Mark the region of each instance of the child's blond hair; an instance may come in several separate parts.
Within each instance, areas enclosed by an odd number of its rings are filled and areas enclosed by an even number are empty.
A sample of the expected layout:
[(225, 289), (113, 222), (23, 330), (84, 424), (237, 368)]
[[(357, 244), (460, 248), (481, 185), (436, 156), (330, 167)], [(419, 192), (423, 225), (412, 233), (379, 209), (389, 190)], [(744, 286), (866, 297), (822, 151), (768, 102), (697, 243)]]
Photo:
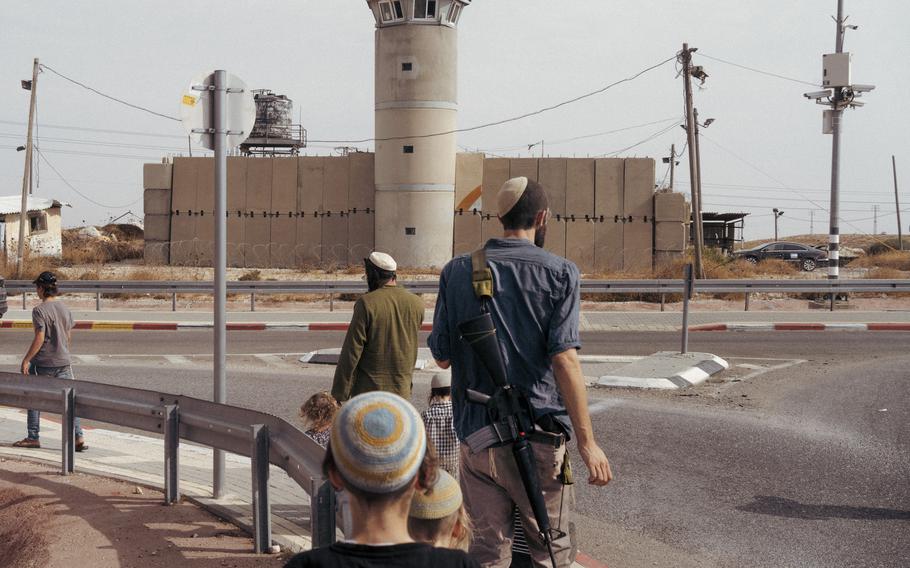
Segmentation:
[(313, 395), (305, 402), (300, 406), (300, 416), (308, 429), (318, 430), (322, 430), (330, 426), (340, 406), (331, 394), (325, 391), (321, 391)]

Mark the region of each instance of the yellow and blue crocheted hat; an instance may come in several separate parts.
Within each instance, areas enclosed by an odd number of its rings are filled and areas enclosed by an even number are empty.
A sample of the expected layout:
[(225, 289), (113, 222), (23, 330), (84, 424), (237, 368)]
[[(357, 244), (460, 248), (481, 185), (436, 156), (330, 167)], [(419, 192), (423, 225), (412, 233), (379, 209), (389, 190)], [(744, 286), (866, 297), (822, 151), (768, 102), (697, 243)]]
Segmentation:
[(416, 492), (412, 501), (409, 514), (412, 518), (429, 520), (445, 518), (457, 511), (462, 506), (463, 498), (459, 483), (453, 476), (444, 470), (440, 469), (436, 483), (431, 490), (426, 492), (420, 491)]
[(346, 402), (335, 418), (331, 435), (331, 451), (339, 472), (348, 483), (363, 491), (380, 494), (390, 493), (405, 487), (417, 474), (424, 457), (427, 446), (424, 425), (416, 409), (406, 400), (395, 394), (377, 391), (359, 395)]

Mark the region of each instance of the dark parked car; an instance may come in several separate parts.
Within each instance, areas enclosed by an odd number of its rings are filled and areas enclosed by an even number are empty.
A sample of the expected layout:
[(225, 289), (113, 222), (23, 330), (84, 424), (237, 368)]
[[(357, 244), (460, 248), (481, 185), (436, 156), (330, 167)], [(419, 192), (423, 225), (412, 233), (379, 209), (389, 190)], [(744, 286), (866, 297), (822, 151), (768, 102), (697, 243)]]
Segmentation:
[(739, 258), (755, 263), (767, 259), (777, 259), (797, 263), (802, 270), (811, 272), (826, 260), (826, 252), (817, 248), (796, 243), (786, 242), (771, 242), (749, 249), (733, 252), (734, 257)]
[(7, 296), (4, 279), (0, 275), (0, 319), (6, 313), (8, 308), (7, 303)]

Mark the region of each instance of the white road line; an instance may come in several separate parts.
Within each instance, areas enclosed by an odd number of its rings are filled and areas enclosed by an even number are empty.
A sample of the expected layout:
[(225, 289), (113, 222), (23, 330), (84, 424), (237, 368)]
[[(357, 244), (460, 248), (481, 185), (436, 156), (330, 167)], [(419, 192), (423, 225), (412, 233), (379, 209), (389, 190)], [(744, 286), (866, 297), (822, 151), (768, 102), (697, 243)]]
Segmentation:
[(174, 365), (188, 365), (192, 364), (191, 360), (186, 357), (179, 355), (164, 355), (163, 357), (170, 363)]

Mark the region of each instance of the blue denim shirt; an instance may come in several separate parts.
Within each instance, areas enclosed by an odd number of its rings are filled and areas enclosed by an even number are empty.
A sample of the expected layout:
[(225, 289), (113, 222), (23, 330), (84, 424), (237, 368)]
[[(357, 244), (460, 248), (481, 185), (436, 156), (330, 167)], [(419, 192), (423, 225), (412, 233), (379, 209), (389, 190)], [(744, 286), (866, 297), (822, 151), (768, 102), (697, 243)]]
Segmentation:
[[(551, 415), (571, 434), (571, 423), (555, 382), (550, 357), (567, 350), (580, 348), (579, 325), (579, 273), (574, 263), (541, 249), (523, 238), (490, 239), (485, 246), (487, 262), (493, 274), (494, 294), (489, 307), (496, 329), (510, 384), (519, 385), (529, 394), (537, 416)], [(466, 401), (467, 388), (486, 393), (493, 393), (492, 380), (457, 331), (458, 323), (481, 314), (481, 303), (474, 293), (471, 280), (471, 255), (462, 255), (451, 260), (442, 271), (432, 330), (427, 343), (435, 359), (451, 361), (452, 389), (455, 429), (461, 441), (490, 422), (484, 406)]]

